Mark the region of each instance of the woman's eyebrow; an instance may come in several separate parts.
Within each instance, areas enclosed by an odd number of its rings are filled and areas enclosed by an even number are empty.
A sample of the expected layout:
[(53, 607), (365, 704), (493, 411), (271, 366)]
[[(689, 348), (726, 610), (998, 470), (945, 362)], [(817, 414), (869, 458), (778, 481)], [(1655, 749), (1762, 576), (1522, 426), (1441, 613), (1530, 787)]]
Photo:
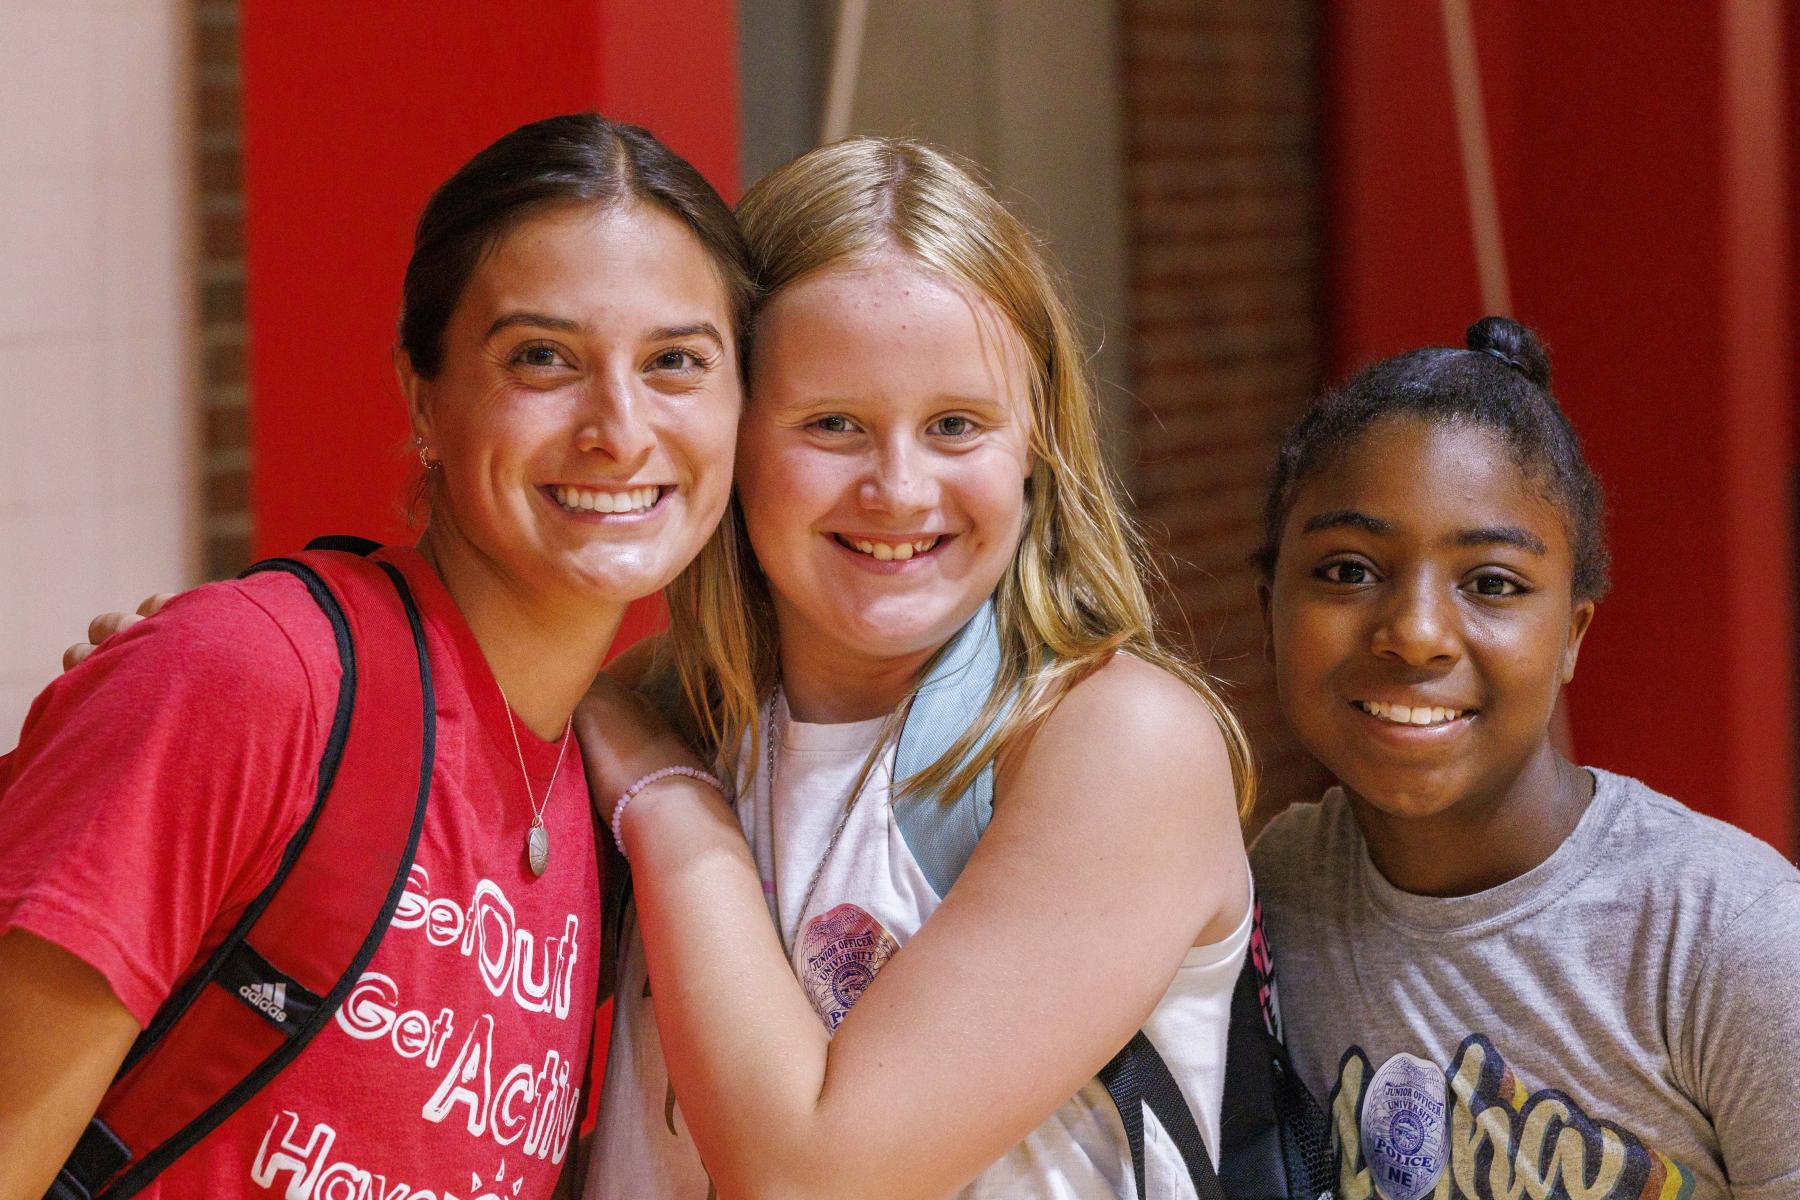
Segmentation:
[(1502, 545), (1509, 546), (1541, 556), (1547, 555), (1547, 547), (1543, 540), (1525, 528), (1514, 526), (1498, 526), (1462, 530), (1457, 533), (1454, 540), (1458, 547), (1476, 547), (1488, 545)]
[(583, 328), (580, 322), (568, 318), (530, 311), (516, 311), (503, 314), (492, 323), (484, 336), (489, 339), (504, 329), (517, 326), (532, 326), (573, 333), (578, 332)]
[(1302, 534), (1337, 528), (1351, 528), (1379, 536), (1386, 536), (1393, 532), (1392, 523), (1353, 509), (1335, 509), (1318, 514), (1305, 521), (1302, 530)]
[(721, 346), (725, 345), (724, 340), (716, 326), (709, 321), (703, 320), (680, 325), (663, 327), (653, 331), (648, 340), (657, 341), (671, 340), (698, 336), (708, 337)]
[[(581, 333), (586, 327), (578, 320), (532, 311), (516, 311), (503, 314), (490, 325), (485, 335), (488, 339), (507, 328), (527, 326), (569, 333)], [(723, 347), (724, 341), (716, 326), (710, 321), (702, 320), (678, 325), (660, 327), (649, 332), (647, 340), (662, 341), (698, 336), (708, 337)]]

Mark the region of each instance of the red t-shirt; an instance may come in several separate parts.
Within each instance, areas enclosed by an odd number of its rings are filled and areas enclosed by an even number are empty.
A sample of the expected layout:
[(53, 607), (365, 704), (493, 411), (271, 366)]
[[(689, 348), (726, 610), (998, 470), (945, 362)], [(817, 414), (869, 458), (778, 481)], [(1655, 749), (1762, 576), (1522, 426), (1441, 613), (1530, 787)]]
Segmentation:
[[(372, 962), (330, 1025), (272, 1083), (162, 1175), (142, 1196), (437, 1197), (549, 1197), (584, 1098), (578, 1095), (595, 1025), (600, 897), (593, 821), (578, 749), (571, 745), (544, 811), (552, 857), (541, 879), (528, 872), (523, 849), (532, 812), (497, 683), (442, 583), (413, 550), (387, 549), (380, 556), (401, 568), (422, 610), (438, 697), (436, 760), (425, 826), (405, 894)], [(330, 625), (293, 576), (271, 573), (196, 589), (122, 635), (51, 685), (31, 707), (17, 752), (0, 766), (0, 930), (25, 929), (92, 964), (141, 1025), (211, 950), (270, 876), (310, 803), (336, 697), (339, 670)], [(517, 734), (535, 793), (543, 795), (559, 750), (521, 726)]]

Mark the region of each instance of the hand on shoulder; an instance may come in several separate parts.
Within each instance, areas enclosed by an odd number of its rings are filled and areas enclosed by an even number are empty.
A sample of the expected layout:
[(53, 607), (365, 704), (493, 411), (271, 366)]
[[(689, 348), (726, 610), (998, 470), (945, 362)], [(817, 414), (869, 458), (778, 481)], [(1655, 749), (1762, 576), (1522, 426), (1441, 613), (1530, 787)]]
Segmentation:
[(305, 725), (309, 718), (328, 719), (335, 702), (335, 682), (340, 670), (331, 625), (297, 579), (273, 574), (207, 584), (169, 598), (152, 598), (151, 618), (125, 621), (92, 653), (53, 683), (34, 709), (34, 718), (107, 709), (107, 720), (127, 720), (117, 728), (122, 736), (135, 726), (134, 717), (163, 724), (159, 714), (181, 713), (192, 736), (200, 737), (202, 721), (213, 713), (232, 726), (254, 713), (259, 727)]
[(629, 689), (608, 674), (600, 675), (574, 713), (574, 723), (595, 808), (603, 820), (611, 821), (612, 811), (623, 791), (644, 776), (667, 767), (705, 769), (696, 756), (643, 695)]

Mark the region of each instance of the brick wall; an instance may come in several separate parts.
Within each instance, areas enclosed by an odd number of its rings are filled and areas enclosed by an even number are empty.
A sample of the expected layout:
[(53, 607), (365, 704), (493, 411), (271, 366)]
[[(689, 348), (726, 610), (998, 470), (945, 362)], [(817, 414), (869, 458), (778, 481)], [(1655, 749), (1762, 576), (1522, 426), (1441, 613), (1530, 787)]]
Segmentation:
[(234, 575), (249, 562), (250, 544), (247, 353), (241, 151), (241, 100), (238, 36), (239, 0), (193, 0), (197, 135), (195, 143), (200, 240), (201, 402), (204, 419), (203, 507), (204, 569), (208, 579)]
[(1276, 710), (1248, 558), (1260, 540), (1260, 508), (1267, 472), (1281, 434), (1320, 383), (1320, 285), (1317, 49), (1320, 19), (1316, 0), (1120, 0), (1131, 252), (1128, 305), (1133, 333), (1134, 433), (1139, 451), (1131, 481), (1141, 517), (1169, 555), (1171, 582), (1184, 621), (1255, 739), (1264, 775), (1261, 820), (1290, 800), (1316, 795), (1323, 773), (1286, 733)]

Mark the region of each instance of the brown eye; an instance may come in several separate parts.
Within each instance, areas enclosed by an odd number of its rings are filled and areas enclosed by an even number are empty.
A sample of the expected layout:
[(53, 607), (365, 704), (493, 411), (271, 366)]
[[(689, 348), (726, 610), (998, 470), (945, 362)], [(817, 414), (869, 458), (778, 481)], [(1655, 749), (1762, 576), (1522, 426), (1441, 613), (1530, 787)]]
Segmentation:
[(531, 343), (520, 348), (513, 356), (512, 361), (516, 364), (536, 368), (549, 368), (567, 365), (555, 346), (544, 343)]
[(1476, 594), (1488, 597), (1501, 597), (1523, 593), (1526, 589), (1510, 578), (1499, 574), (1488, 573), (1478, 576), (1472, 581), (1471, 586)]
[(1315, 571), (1315, 576), (1329, 583), (1352, 585), (1371, 582), (1371, 573), (1365, 565), (1354, 561), (1339, 561), (1327, 564)]
[(685, 371), (702, 367), (706, 364), (691, 351), (684, 349), (671, 349), (658, 355), (652, 364), (655, 369), (669, 371)]

